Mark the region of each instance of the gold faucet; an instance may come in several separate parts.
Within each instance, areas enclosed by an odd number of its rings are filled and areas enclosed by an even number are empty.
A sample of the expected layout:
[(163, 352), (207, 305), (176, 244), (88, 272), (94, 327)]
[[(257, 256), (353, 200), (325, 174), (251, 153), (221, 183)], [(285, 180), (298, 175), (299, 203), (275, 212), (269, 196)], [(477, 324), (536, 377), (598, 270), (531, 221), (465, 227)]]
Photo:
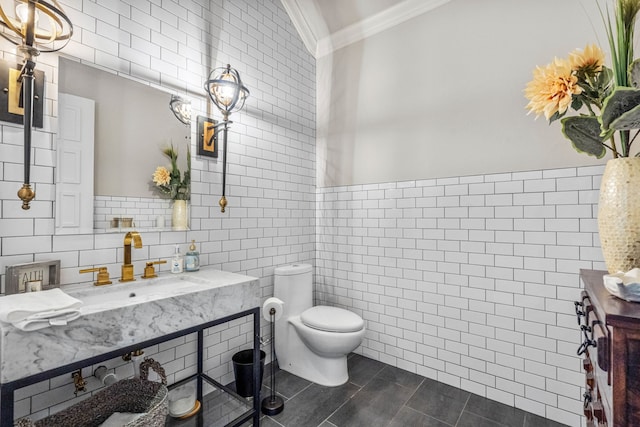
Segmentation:
[(153, 278), (157, 277), (157, 275), (155, 271), (154, 265), (164, 264), (168, 261), (164, 260), (158, 260), (160, 261), (151, 262), (147, 262), (144, 270), (144, 274), (141, 277), (144, 279)]
[(96, 286), (107, 285), (112, 283), (110, 279), (107, 267), (96, 267), (98, 268), (81, 269), (78, 273), (83, 273), (98, 272), (97, 281), (93, 284)]
[(122, 272), (120, 282), (124, 282), (135, 281), (134, 274), (134, 267), (131, 260), (131, 248), (132, 240), (136, 249), (142, 248), (142, 240), (140, 235), (136, 230), (131, 232), (127, 232), (124, 239), (124, 262), (121, 269)]

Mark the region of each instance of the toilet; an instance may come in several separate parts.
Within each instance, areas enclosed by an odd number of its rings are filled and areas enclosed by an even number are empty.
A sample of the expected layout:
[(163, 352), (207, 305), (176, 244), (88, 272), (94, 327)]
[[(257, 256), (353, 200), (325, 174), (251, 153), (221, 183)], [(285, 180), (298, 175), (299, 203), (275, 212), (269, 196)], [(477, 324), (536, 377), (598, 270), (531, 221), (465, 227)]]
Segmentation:
[(274, 296), (284, 302), (282, 315), (275, 323), (275, 350), (280, 368), (309, 381), (325, 386), (337, 386), (348, 382), (347, 355), (358, 347), (364, 338), (365, 330), (363, 319), (355, 313), (341, 308), (328, 306), (313, 306), (313, 293), (312, 266), (308, 264), (296, 264), (275, 268)]

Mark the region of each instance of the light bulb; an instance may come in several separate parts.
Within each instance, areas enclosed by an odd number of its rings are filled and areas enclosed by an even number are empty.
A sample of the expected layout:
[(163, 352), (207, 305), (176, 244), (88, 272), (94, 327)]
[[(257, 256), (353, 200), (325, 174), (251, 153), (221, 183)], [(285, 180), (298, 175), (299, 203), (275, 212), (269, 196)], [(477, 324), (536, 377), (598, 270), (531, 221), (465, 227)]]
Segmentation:
[(221, 76), (220, 80), (231, 83), (229, 84), (221, 84), (216, 87), (216, 96), (220, 103), (226, 106), (230, 105), (236, 93), (237, 87), (235, 80), (231, 74), (226, 73)]
[[(26, 2), (22, 2), (15, 7), (16, 16), (22, 25), (23, 26), (28, 25), (29, 15), (29, 4)], [(34, 25), (38, 24), (37, 23), (39, 18), (39, 14), (37, 10), (34, 10)]]
[(188, 103), (184, 103), (179, 106), (179, 112), (182, 117), (189, 118), (190, 120), (191, 114), (191, 105)]
[(28, 20), (28, 4), (26, 3), (21, 3), (17, 5), (15, 9), (16, 15), (21, 24), (26, 24)]

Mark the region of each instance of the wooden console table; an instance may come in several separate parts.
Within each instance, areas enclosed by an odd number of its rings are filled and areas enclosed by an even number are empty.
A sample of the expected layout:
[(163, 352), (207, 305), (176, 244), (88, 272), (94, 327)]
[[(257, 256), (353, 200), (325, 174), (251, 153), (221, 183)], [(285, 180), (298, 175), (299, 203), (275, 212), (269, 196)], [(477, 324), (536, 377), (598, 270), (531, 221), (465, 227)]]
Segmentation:
[(598, 426), (623, 427), (640, 426), (640, 303), (627, 302), (610, 294), (603, 285), (603, 277), (607, 271), (581, 270), (580, 275), (585, 287), (580, 300), (575, 302), (576, 312), (583, 339), (582, 343), (578, 349), (578, 354), (584, 356), (583, 363), (585, 378), (584, 408), (588, 426)]

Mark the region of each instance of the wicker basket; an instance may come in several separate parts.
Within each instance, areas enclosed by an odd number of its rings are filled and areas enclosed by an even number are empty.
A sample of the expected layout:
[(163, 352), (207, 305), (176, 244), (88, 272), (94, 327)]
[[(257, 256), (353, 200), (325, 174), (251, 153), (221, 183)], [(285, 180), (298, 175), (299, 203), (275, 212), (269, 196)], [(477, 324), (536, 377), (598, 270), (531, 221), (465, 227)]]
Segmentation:
[[(55, 414), (34, 422), (29, 419), (21, 419), (14, 425), (21, 427), (98, 427), (115, 412), (130, 413), (143, 413), (143, 415), (125, 425), (127, 427), (141, 427), (164, 426), (168, 412), (168, 390), (166, 386), (166, 375), (160, 364), (152, 359), (147, 358), (140, 365), (141, 378), (127, 379), (121, 380), (95, 394), (89, 398)], [(163, 383), (148, 381), (148, 371), (151, 367), (160, 377)]]

